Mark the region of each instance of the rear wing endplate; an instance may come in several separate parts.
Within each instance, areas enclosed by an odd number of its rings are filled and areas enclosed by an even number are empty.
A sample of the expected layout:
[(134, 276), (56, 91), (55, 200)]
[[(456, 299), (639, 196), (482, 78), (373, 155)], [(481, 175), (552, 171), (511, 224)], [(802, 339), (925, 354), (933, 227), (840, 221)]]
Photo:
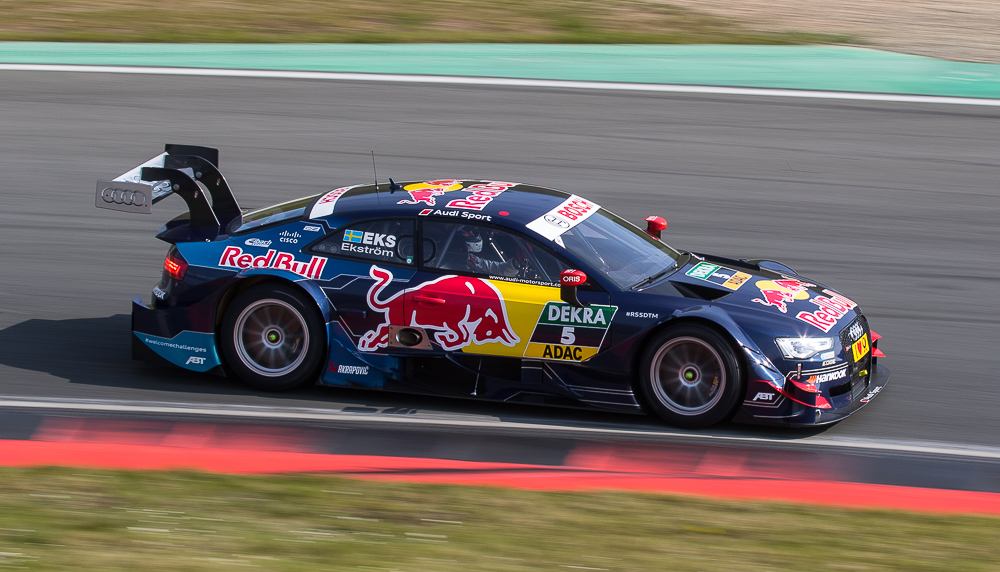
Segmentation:
[(189, 226), (222, 228), (241, 215), (241, 210), (228, 184), (218, 169), (218, 149), (196, 146), (167, 144), (163, 153), (111, 180), (98, 180), (96, 189), (95, 207), (133, 213), (150, 214), (153, 205), (172, 194), (178, 194), (187, 204), (190, 214)]

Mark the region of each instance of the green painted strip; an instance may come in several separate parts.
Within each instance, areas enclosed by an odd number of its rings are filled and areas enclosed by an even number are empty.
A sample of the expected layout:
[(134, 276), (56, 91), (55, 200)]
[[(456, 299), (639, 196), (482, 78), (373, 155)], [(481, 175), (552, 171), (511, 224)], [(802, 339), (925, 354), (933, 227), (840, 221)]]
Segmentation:
[(0, 63), (178, 67), (465, 76), (771, 88), (989, 98), (1000, 98), (1000, 64), (964, 63), (857, 48), (804, 46), (641, 45), (428, 44), (127, 44), (0, 42)]

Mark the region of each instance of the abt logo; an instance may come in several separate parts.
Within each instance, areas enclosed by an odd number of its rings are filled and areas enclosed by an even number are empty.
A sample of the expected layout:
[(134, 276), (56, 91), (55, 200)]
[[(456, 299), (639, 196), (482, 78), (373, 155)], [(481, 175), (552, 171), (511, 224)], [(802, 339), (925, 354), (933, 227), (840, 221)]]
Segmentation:
[(770, 402), (774, 400), (775, 394), (767, 392), (758, 392), (752, 401), (756, 402), (757, 401), (765, 401)]
[(187, 361), (185, 365), (193, 364), (198, 365), (202, 365), (206, 362), (206, 357), (190, 356)]

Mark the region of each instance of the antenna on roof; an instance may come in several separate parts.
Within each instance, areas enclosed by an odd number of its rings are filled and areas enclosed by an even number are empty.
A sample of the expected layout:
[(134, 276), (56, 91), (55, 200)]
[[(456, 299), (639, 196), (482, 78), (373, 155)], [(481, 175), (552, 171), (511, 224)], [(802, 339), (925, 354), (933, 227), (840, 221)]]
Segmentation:
[(380, 205), (379, 188), (377, 174), (374, 152), (372, 149), (371, 151), (373, 166), (373, 170), (375, 181), (376, 193), (376, 197)]

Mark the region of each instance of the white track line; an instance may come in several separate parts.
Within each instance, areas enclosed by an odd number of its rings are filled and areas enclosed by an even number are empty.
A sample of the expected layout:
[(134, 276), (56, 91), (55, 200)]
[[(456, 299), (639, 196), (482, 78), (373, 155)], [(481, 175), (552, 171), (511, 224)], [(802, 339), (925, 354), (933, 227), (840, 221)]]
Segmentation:
[(338, 81), (398, 82), (438, 84), (600, 90), (779, 97), (865, 101), (986, 106), (1000, 107), (1000, 99), (826, 91), (660, 84), (481, 77), (328, 72), (216, 69), (160, 67), (21, 64), (0, 64), (0, 71), (38, 71), (137, 74), (225, 77), (304, 79)]
[(667, 429), (638, 429), (584, 426), (570, 426), (527, 422), (503, 421), (488, 417), (472, 416), (437, 416), (425, 413), (423, 417), (385, 413), (348, 412), (330, 409), (209, 404), (78, 399), (46, 399), (0, 396), (0, 408), (142, 414), (159, 414), (201, 416), (225, 419), (247, 419), (351, 423), (364, 424), (401, 424), (413, 426), (437, 426), (563, 432), (572, 436), (585, 437), (641, 438), (660, 437), (711, 444), (742, 443), (768, 446), (772, 448), (839, 448), (848, 450), (911, 453), (939, 456), (972, 458), (1000, 461), (1000, 448), (993, 447), (921, 441), (903, 441), (826, 437), (810, 437), (794, 441), (704, 433), (678, 432)]

